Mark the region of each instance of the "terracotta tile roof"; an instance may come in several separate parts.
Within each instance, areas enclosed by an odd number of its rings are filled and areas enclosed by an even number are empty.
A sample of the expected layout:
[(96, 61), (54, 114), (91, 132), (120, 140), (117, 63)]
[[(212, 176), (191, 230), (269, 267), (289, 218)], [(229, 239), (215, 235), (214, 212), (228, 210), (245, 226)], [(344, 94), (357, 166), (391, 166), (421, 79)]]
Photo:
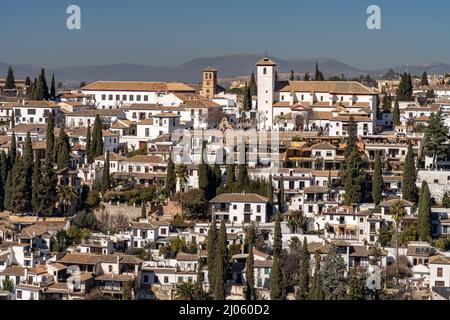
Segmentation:
[(122, 274), (105, 274), (103, 275), (98, 276), (94, 279), (97, 281), (108, 281), (123, 282), (127, 282), (134, 279), (132, 275)]
[(429, 264), (439, 264), (450, 265), (450, 257), (437, 255), (437, 256), (430, 257), (429, 262)]
[(193, 254), (183, 253), (181, 252), (176, 255), (176, 260), (181, 261), (188, 261), (195, 262), (197, 261), (199, 257), (198, 254)]
[(56, 262), (49, 264), (49, 266), (58, 270), (63, 270), (67, 268), (66, 266), (60, 263)]
[(276, 63), (271, 60), (270, 59), (266, 57), (267, 58), (265, 58), (261, 60), (256, 63), (257, 66), (276, 66)]
[(392, 207), (399, 201), (404, 205), (402, 206), (411, 207), (412, 207), (413, 203), (403, 199), (393, 199), (385, 201), (380, 204), (381, 207), (391, 208)]
[(312, 119), (310, 120), (329, 120), (334, 117), (332, 112), (326, 112), (318, 111), (320, 112), (314, 111), (310, 118)]
[(289, 81), (289, 85), (279, 90), (284, 92), (288, 91), (295, 92), (319, 92), (339, 94), (372, 95), (376, 93), (370, 89), (359, 82), (353, 81)]
[(47, 288), (45, 292), (48, 293), (67, 293), (69, 292), (68, 285), (69, 284), (65, 283), (57, 282), (59, 283), (54, 283)]
[(182, 83), (146, 82), (120, 81), (97, 81), (82, 88), (83, 91), (131, 91), (154, 92), (187, 92), (191, 91), (194, 92), (195, 90), (187, 85)]
[(341, 115), (334, 117), (331, 118), (330, 121), (338, 121), (349, 122), (352, 117), (355, 122), (373, 122), (373, 121), (370, 117), (366, 116), (354, 115), (348, 114), (350, 115), (344, 115), (346, 116)]
[(318, 150), (336, 150), (337, 148), (337, 147), (327, 142), (321, 142), (321, 143), (311, 146), (311, 149)]
[(81, 116), (90, 117), (94, 117), (99, 114), (99, 117), (108, 117), (118, 116), (123, 113), (123, 109), (83, 109), (81, 110), (77, 110), (73, 112), (65, 113), (66, 118), (67, 117), (77, 117)]
[(18, 103), (14, 104), (15, 109), (16, 108), (21, 108), (19, 107), (26, 108), (59, 108), (59, 105), (52, 101), (25, 101), (25, 105), (21, 104), (23, 103)]
[(170, 112), (163, 112), (165, 113), (161, 113), (153, 115), (151, 116), (154, 118), (177, 118), (181, 117), (180, 115)]
[(9, 130), (8, 131), (8, 132), (21, 133), (25, 134), (29, 131), (30, 133), (43, 132), (46, 130), (46, 125), (42, 124), (20, 124)]
[(111, 125), (111, 129), (126, 129), (133, 125), (133, 122), (129, 120), (125, 119), (118, 119)]
[(328, 193), (329, 191), (330, 190), (326, 187), (314, 185), (315, 186), (311, 186), (304, 189), (303, 191), (305, 194), (322, 193)]
[(260, 195), (251, 193), (230, 193), (226, 194), (222, 194), (216, 197), (209, 202), (212, 203), (220, 203), (241, 202), (265, 203), (266, 203), (270, 200), (269, 199)]
[[(123, 161), (127, 160), (127, 158), (123, 156), (113, 152), (109, 154), (109, 160), (112, 161)], [(97, 157), (93, 160), (100, 161), (105, 161), (105, 155), (102, 155)]]
[(133, 157), (128, 159), (127, 162), (134, 163), (140, 163), (157, 164), (166, 163), (162, 158), (158, 156), (144, 155), (137, 155)]
[(133, 104), (127, 108), (128, 110), (133, 111), (148, 110), (150, 111), (154, 110), (161, 111), (184, 111), (185, 109), (184, 107), (166, 106), (161, 105), (157, 104)]
[(1, 273), (0, 271), (0, 275), (11, 276), (24, 276), (24, 272), (25, 268), (18, 266), (7, 266)]
[(28, 272), (30, 274), (34, 274), (38, 275), (47, 273), (47, 267), (45, 266), (36, 266), (36, 267), (29, 269)]
[(73, 264), (88, 265), (95, 265), (100, 262), (99, 261), (101, 256), (99, 255), (92, 254), (88, 253), (67, 253), (66, 255), (56, 262), (67, 265)]

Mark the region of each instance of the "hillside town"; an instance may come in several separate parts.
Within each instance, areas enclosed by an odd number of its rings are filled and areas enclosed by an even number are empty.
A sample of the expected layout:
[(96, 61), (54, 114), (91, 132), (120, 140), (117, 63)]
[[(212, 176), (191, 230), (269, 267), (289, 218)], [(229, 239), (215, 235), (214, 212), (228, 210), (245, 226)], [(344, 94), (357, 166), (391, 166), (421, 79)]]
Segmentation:
[(199, 83), (119, 81), (98, 81), (70, 89), (43, 71), (39, 74), (16, 80), (11, 66), (0, 83), (0, 300), (450, 300), (450, 74), (399, 74), (391, 70), (379, 80), (366, 76), (347, 80), (344, 75), (325, 79), (318, 63), (313, 71), (278, 75), (277, 62), (266, 56), (255, 63), (254, 72), (245, 80), (236, 80), (228, 88), (220, 82), (220, 71), (209, 65), (198, 75)]

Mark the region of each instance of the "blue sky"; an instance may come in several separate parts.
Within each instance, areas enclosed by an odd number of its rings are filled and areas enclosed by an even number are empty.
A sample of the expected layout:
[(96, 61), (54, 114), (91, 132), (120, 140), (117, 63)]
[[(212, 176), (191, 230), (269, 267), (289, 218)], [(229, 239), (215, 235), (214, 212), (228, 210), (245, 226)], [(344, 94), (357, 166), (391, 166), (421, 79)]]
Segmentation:
[[(267, 50), (270, 55), (288, 59), (296, 59), (318, 57), (332, 57), (351, 65), (365, 69), (371, 69), (402, 64), (417, 64), (430, 61), (450, 62), (450, 36), (448, 18), (450, 2), (437, 0), (425, 1), (397, 0), (393, 1), (371, 0), (318, 0), (312, 1), (290, 0), (263, 0), (253, 1), (231, 0), (224, 1), (204, 0), (130, 0), (126, 1), (48, 0), (23, 0), (19, 2), (1, 0), (0, 27), (2, 35), (0, 41), (0, 62), (15, 64), (32, 64), (50, 67), (120, 63), (132, 63), (159, 66), (176, 66), (194, 58), (239, 53), (262, 54)], [(71, 4), (80, 5), (82, 12), (82, 31), (69, 31), (66, 27), (66, 7)], [(382, 12), (382, 30), (371, 31), (366, 28), (366, 9), (371, 4), (380, 5)]]

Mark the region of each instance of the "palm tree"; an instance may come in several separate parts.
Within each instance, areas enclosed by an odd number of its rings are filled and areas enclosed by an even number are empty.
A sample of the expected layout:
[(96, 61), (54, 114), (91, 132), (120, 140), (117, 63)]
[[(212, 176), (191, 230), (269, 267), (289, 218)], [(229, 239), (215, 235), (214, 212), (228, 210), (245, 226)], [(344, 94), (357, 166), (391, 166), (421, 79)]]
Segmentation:
[[(189, 181), (189, 176), (188, 171), (186, 165), (182, 164), (176, 167), (176, 177), (178, 180), (180, 185), (180, 189), (181, 191), (184, 187)], [(182, 198), (182, 191), (181, 193), (181, 200)]]
[(190, 301), (195, 300), (195, 287), (193, 283), (191, 282), (184, 282), (182, 283), (177, 285), (177, 294), (175, 298), (177, 300), (183, 300), (187, 301), (188, 300)]
[(60, 185), (58, 188), (57, 192), (58, 196), (58, 202), (61, 208), (61, 211), (63, 215), (66, 213), (67, 208), (71, 206), (77, 198), (77, 195), (73, 187), (69, 185)]
[(399, 200), (394, 203), (394, 204), (392, 208), (393, 219), (394, 219), (396, 226), (395, 224), (396, 238), (396, 281), (398, 285), (399, 279), (399, 259), (398, 254), (399, 250), (398, 245), (399, 231), (399, 227), (400, 223), (403, 219), (406, 213), (405, 210), (403, 203)]

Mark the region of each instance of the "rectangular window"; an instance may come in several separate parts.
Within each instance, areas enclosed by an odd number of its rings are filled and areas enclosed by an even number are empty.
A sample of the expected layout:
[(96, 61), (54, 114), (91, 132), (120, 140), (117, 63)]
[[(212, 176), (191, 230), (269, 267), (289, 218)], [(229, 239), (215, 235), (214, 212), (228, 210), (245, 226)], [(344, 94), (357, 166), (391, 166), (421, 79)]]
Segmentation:
[(106, 94), (104, 94), (103, 93), (101, 101), (102, 100), (106, 100)]
[(437, 268), (437, 277), (442, 277), (443, 275), (443, 268)]
[(132, 95), (129, 96), (129, 101), (134, 101), (134, 96)]
[(36, 109), (28, 109), (27, 112), (28, 110), (28, 115), (36, 115)]
[(127, 95), (123, 95), (122, 98), (123, 101), (127, 101)]
[(119, 101), (120, 99), (120, 95), (116, 95), (116, 100)]
[(164, 283), (169, 283), (169, 278), (170, 277), (166, 276), (164, 278)]
[(137, 101), (141, 101), (141, 95), (137, 95), (136, 98)]
[(148, 95), (144, 95), (144, 101), (148, 101)]
[(111, 93), (109, 96), (109, 100), (112, 101), (113, 101), (113, 96)]

